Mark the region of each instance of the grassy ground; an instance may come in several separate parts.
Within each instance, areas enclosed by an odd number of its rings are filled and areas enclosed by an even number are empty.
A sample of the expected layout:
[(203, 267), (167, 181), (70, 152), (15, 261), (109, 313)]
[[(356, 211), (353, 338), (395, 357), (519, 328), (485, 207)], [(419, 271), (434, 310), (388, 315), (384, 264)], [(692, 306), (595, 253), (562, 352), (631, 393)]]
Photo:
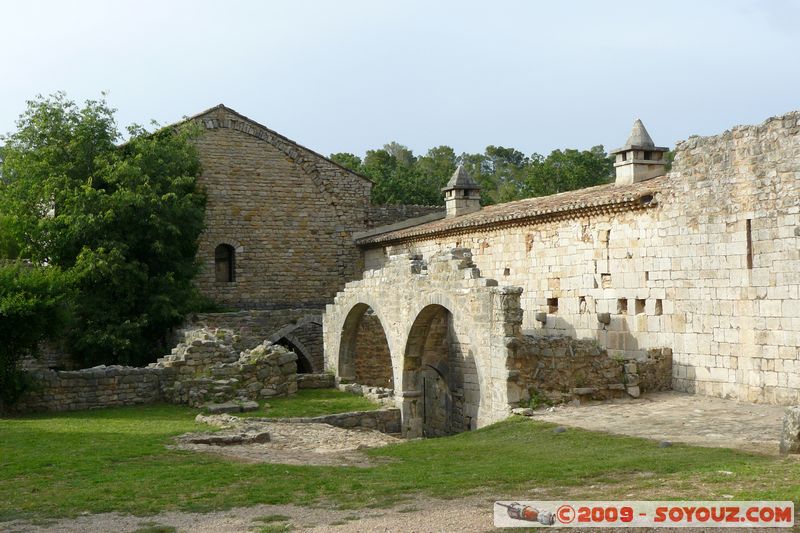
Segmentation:
[(374, 410), (381, 407), (361, 396), (332, 389), (310, 389), (306, 390), (300, 390), (296, 396), (288, 398), (279, 398), (271, 399), (267, 402), (268, 408), (241, 414), (241, 416), (249, 416), (282, 418), (295, 417), (310, 417), (352, 411), (365, 411)]
[[(785, 499), (800, 500), (800, 462), (790, 459), (758, 456), (727, 450), (675, 446), (660, 449), (654, 441), (595, 433), (574, 429), (555, 435), (551, 425), (520, 418), (448, 438), (411, 441), (367, 452), (386, 461), (370, 469), (241, 464), (206, 455), (166, 449), (172, 435), (202, 429), (192, 421), (197, 411), (182, 406), (162, 405), (0, 419), (0, 519), (74, 516), (84, 511), (147, 514), (168, 510), (206, 511), (262, 503), (326, 503), (342, 507), (379, 506), (416, 494), (453, 498), (476, 492), (498, 498), (666, 499), (671, 498), (708, 499)], [(316, 411), (319, 400), (335, 401), (322, 393), (303, 399), (269, 402), (289, 416)], [(294, 401), (309, 407), (288, 405)]]

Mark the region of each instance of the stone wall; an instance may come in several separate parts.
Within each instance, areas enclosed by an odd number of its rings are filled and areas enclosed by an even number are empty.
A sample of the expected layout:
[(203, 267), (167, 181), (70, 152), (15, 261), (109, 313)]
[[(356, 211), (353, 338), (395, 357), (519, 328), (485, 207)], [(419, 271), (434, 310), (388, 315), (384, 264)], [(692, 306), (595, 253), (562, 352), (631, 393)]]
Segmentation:
[(363, 385), (392, 388), (392, 367), (388, 344), (380, 319), (369, 309), (362, 318), (358, 331), (355, 348), (355, 382)]
[(230, 331), (201, 329), (189, 332), (185, 341), (172, 350), (171, 354), (160, 359), (148, 368), (171, 370), (173, 378), (170, 382), (162, 381), (163, 396), (169, 402), (200, 406), (209, 402), (224, 402), (235, 399), (252, 400), (294, 394), (297, 390), (297, 356), (280, 345), (274, 345), (266, 341), (252, 349), (239, 353), (233, 347), (235, 336)]
[(199, 329), (188, 331), (184, 340), (167, 356), (144, 368), (104, 366), (74, 371), (39, 370), (30, 373), (35, 385), (15, 406), (15, 411), (65, 411), (141, 404), (162, 401), (198, 406), (208, 402), (221, 402), (237, 399), (256, 399), (290, 395), (297, 391), (296, 355), (281, 346), (267, 342), (239, 354), (232, 346), (238, 339), (231, 331)]
[(358, 411), (313, 417), (273, 418), (252, 418), (248, 420), (276, 423), (323, 423), (347, 429), (358, 427), (373, 429), (386, 433), (396, 434), (401, 432), (401, 411), (396, 408), (387, 408), (370, 411)]
[(323, 368), (322, 328), (320, 312), (302, 308), (293, 309), (253, 310), (223, 313), (203, 313), (193, 315), (177, 333), (173, 340), (176, 344), (188, 330), (201, 328), (230, 330), (236, 335), (232, 346), (237, 351), (252, 349), (267, 340), (274, 343), (281, 343), (285, 340), (297, 349), (299, 357), (305, 358), (310, 366), (312, 372), (321, 372)]
[(678, 144), (671, 174), (650, 181), (655, 189), (649, 209), (542, 217), (514, 224), (411, 238), (376, 253), (367, 250), (368, 268), (380, 268), (385, 256), (405, 253), (420, 254), (425, 260), (442, 250), (457, 246), (469, 248), (482, 275), (497, 279), (500, 284), (523, 287), (524, 333), (536, 336), (559, 334), (577, 338), (592, 338), (613, 354), (644, 359), (649, 349), (668, 347), (673, 349), (673, 381), (674, 389), (750, 401), (788, 404), (800, 402), (800, 251), (800, 113), (794, 112), (756, 126), (743, 126), (713, 137), (694, 137)]
[(514, 346), (513, 355), (507, 360), (515, 381), (522, 390), (521, 404), (538, 403), (562, 403), (575, 400), (604, 400), (629, 396), (638, 397), (641, 393), (669, 390), (672, 382), (671, 351), (667, 349), (651, 349), (643, 360), (627, 359), (620, 356), (613, 357), (594, 340), (579, 340), (561, 336), (536, 337), (525, 336)]
[(322, 373), (310, 374), (297, 374), (297, 384), (299, 389), (316, 389), (335, 388), (335, 376), (331, 373)]
[[(199, 182), (207, 190), (206, 229), (201, 236), (198, 257), (203, 269), (196, 281), (203, 292), (224, 305), (241, 309), (303, 307), (319, 308), (328, 302), (347, 280), (354, 279), (360, 274), (360, 253), (352, 242), (351, 233), (365, 229), (371, 182), (229, 109), (219, 106), (194, 118), (204, 129), (203, 135), (196, 141), (203, 169)], [(233, 282), (215, 281), (215, 248), (220, 244), (227, 244), (235, 249), (235, 278)]]
[(114, 366), (100, 366), (76, 371), (63, 371), (45, 370), (35, 371), (30, 374), (35, 382), (33, 389), (24, 394), (20, 400), (14, 407), (15, 411), (23, 412), (46, 411), (68, 411), (143, 404), (162, 400), (161, 389), (162, 380), (170, 381), (171, 377), (168, 371), (157, 369)]
[[(365, 272), (364, 279), (349, 283), (326, 308), (323, 318), (327, 369), (341, 378), (354, 380), (356, 349), (360, 322), (370, 307), (383, 326), (389, 348), (395, 402), (403, 411), (403, 434), (410, 436), (420, 436), (480, 427), (507, 417), (510, 403), (519, 401), (515, 391), (509, 388), (507, 366), (508, 338), (519, 336), (522, 316), (519, 304), (520, 288), (498, 287), (495, 280), (483, 278), (473, 264), (471, 253), (463, 248), (442, 251), (425, 261), (417, 256), (394, 256), (382, 270)], [(437, 425), (428, 407), (435, 407), (444, 420)]]
[(436, 213), (444, 213), (444, 206), (401, 205), (370, 205), (368, 211), (365, 230), (392, 224), (409, 219), (420, 217)]

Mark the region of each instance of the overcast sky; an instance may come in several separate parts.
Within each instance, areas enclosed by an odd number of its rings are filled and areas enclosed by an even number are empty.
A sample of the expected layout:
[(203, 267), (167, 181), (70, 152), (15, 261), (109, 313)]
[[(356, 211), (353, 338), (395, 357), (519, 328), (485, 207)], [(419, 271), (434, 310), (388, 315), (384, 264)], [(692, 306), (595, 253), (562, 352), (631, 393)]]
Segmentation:
[(323, 154), (344, 151), (359, 154), (393, 140), (408, 145), (418, 154), (443, 143), (459, 152), (481, 152), (488, 144), (512, 146), (528, 154), (566, 147), (587, 148), (600, 143), (608, 149), (623, 144), (635, 118), (641, 117), (657, 145), (671, 146), (693, 134), (708, 135), (800, 108), (800, 0), (744, 0), (644, 2), (554, 1), (399, 1), (301, 0), (269, 1), (135, 0), (71, 1), (0, 0), (0, 45), (3, 66), (0, 78), (0, 133), (11, 131), (28, 98), (61, 90), (80, 102), (106, 91), (121, 124), (175, 121), (221, 103)]

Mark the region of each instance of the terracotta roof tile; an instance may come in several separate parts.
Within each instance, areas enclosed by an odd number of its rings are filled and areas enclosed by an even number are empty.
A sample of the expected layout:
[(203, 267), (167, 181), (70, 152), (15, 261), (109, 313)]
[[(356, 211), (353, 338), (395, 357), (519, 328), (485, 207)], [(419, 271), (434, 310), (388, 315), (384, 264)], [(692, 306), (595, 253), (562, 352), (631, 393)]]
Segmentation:
[(478, 212), (456, 217), (443, 219), (421, 225), (369, 236), (356, 241), (357, 245), (364, 246), (419, 239), (439, 234), (463, 233), (481, 228), (502, 225), (511, 225), (538, 220), (546, 221), (555, 218), (570, 218), (582, 216), (588, 212), (620, 211), (653, 207), (658, 203), (652, 199), (665, 184), (668, 177), (662, 176), (653, 179), (629, 185), (620, 186), (612, 183), (543, 197), (532, 198), (484, 207)]

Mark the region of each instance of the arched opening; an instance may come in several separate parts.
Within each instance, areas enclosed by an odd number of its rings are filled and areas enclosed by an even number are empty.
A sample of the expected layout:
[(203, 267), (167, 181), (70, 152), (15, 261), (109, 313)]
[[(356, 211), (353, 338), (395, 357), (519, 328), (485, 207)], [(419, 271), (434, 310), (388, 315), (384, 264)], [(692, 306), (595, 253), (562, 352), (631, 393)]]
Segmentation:
[(304, 349), (285, 337), (281, 337), (276, 343), (288, 349), (297, 355), (297, 374), (308, 374), (314, 372), (313, 367), (308, 355)]
[(217, 282), (235, 282), (235, 251), (233, 247), (227, 244), (220, 244), (215, 249), (215, 278)]
[(388, 388), (393, 388), (393, 375), (390, 350), (383, 326), (379, 318), (368, 304), (359, 303), (352, 308), (344, 323), (340, 345), (339, 364), (339, 377), (342, 382), (352, 382), (364, 385)]
[(467, 339), (459, 337), (455, 331), (452, 312), (440, 305), (429, 305), (420, 312), (410, 330), (404, 361), (403, 397), (406, 404), (404, 408), (404, 426), (413, 437), (415, 433), (427, 437), (444, 436), (476, 428), (480, 396), (478, 376), (473, 354)]

